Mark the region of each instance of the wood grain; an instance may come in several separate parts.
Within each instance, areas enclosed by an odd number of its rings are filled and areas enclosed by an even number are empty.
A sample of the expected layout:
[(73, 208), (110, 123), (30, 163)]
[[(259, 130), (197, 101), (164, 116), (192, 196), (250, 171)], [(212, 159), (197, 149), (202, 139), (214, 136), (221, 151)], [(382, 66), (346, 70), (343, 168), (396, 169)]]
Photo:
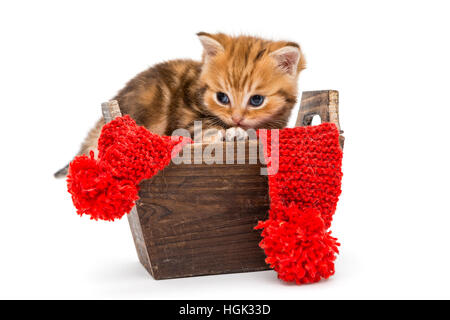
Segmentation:
[(269, 205), (267, 177), (259, 174), (261, 165), (203, 165), (200, 176), (198, 167), (187, 165), (171, 165), (152, 178), (141, 183), (140, 199), (137, 203), (137, 209), (150, 258), (153, 277), (156, 279), (236, 272), (263, 270), (267, 269), (263, 252), (258, 246), (260, 239), (259, 232), (252, 230), (259, 220), (266, 219)]
[(339, 92), (335, 90), (325, 90), (321, 91), (306, 91), (302, 93), (301, 105), (296, 123), (296, 127), (305, 126), (310, 126), (315, 115), (320, 116), (321, 122), (331, 122), (335, 124), (340, 132), (340, 142), (341, 148), (343, 148), (345, 139), (343, 135), (343, 130), (341, 130), (339, 119)]

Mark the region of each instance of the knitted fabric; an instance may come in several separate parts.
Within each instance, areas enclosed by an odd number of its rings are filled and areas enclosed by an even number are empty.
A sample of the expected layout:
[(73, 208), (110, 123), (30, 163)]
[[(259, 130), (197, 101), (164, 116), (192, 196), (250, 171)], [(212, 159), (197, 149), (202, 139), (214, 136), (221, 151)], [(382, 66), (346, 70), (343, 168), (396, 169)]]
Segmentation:
[(150, 178), (169, 164), (172, 152), (177, 153), (183, 146), (191, 140), (180, 137), (174, 137), (160, 136), (152, 133), (143, 127), (136, 125), (135, 121), (126, 115), (115, 119), (103, 127), (98, 143), (98, 159), (94, 159), (93, 151), (90, 156), (82, 155), (77, 157), (71, 162), (67, 179), (68, 190), (79, 215), (88, 214), (91, 218), (112, 221), (130, 212), (135, 202), (138, 198), (139, 184), (141, 180)]
[[(262, 234), (263, 239), (260, 243), (260, 247), (264, 249), (267, 257), (266, 261), (278, 274), (279, 278), (288, 281), (294, 281), (298, 284), (316, 282), (323, 278), (327, 278), (334, 273), (334, 261), (338, 252), (338, 247), (337, 239), (332, 237), (329, 229), (339, 196), (341, 192), (341, 173), (342, 151), (339, 145), (339, 133), (335, 125), (330, 123), (326, 123), (316, 126), (279, 130), (278, 148), (273, 148), (269, 131), (267, 139), (261, 139), (264, 144), (266, 160), (278, 161), (278, 172), (269, 176), (269, 193), (271, 201), (268, 220), (258, 223), (255, 229), (263, 229)], [(271, 150), (278, 150), (279, 156), (271, 154)]]

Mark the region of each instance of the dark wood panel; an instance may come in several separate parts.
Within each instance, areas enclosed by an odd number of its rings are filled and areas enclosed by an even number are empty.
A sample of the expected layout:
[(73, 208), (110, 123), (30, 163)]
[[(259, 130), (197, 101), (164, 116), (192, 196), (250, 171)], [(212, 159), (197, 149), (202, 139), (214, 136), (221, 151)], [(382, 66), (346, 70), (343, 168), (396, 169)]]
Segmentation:
[(212, 274), (227, 272), (241, 272), (267, 269), (263, 252), (257, 245), (261, 239), (258, 232), (253, 229), (259, 220), (266, 219), (269, 207), (267, 177), (259, 175), (260, 165), (245, 165), (246, 174), (233, 174), (234, 170), (243, 171), (242, 165), (204, 165), (202, 176), (195, 176), (197, 169), (192, 167), (180, 170), (184, 175), (169, 175), (173, 171), (180, 171), (176, 165), (165, 168), (164, 173), (144, 182), (141, 186), (140, 199), (137, 205), (144, 236), (148, 245), (148, 250), (155, 279)]

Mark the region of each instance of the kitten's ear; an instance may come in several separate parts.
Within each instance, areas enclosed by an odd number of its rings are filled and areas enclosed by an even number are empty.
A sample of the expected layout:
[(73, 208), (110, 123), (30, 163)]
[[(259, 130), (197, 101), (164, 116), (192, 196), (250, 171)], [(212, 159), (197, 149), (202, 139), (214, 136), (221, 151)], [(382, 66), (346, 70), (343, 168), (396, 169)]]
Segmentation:
[(197, 35), (204, 49), (204, 57), (206, 60), (224, 51), (224, 48), (221, 43), (216, 40), (213, 36), (207, 33), (203, 32), (198, 32)]
[(291, 45), (289, 44), (269, 54), (275, 59), (275, 60), (279, 68), (283, 71), (287, 73), (292, 76), (296, 76), (299, 72), (305, 68), (304, 62), (304, 58), (302, 57), (302, 53), (300, 49), (297, 45)]

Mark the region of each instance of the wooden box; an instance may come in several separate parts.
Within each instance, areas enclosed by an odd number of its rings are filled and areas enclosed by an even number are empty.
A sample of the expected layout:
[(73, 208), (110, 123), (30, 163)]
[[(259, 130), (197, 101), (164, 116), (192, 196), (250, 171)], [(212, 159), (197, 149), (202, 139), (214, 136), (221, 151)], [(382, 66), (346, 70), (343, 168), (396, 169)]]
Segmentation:
[[(139, 194), (140, 198), (128, 216), (130, 225), (140, 262), (155, 279), (161, 279), (216, 274), (268, 270), (263, 250), (257, 246), (261, 239), (259, 232), (253, 229), (259, 220), (266, 220), (270, 203), (267, 176), (261, 175), (260, 170), (264, 165), (248, 150), (258, 143), (254, 140), (245, 142), (223, 142), (224, 158), (234, 159), (234, 164), (207, 164), (207, 158), (197, 164), (171, 164), (152, 178), (141, 183)], [(323, 122), (334, 122), (339, 128), (337, 91), (313, 91), (303, 93), (299, 114), (296, 125), (301, 126), (310, 125), (314, 116), (318, 114)], [(102, 104), (105, 120), (108, 121), (121, 114), (115, 101)], [(193, 156), (208, 146), (204, 145), (186, 145), (184, 152), (190, 152)], [(235, 148), (246, 148), (245, 157), (236, 156)], [(341, 146), (344, 139), (341, 135)]]

